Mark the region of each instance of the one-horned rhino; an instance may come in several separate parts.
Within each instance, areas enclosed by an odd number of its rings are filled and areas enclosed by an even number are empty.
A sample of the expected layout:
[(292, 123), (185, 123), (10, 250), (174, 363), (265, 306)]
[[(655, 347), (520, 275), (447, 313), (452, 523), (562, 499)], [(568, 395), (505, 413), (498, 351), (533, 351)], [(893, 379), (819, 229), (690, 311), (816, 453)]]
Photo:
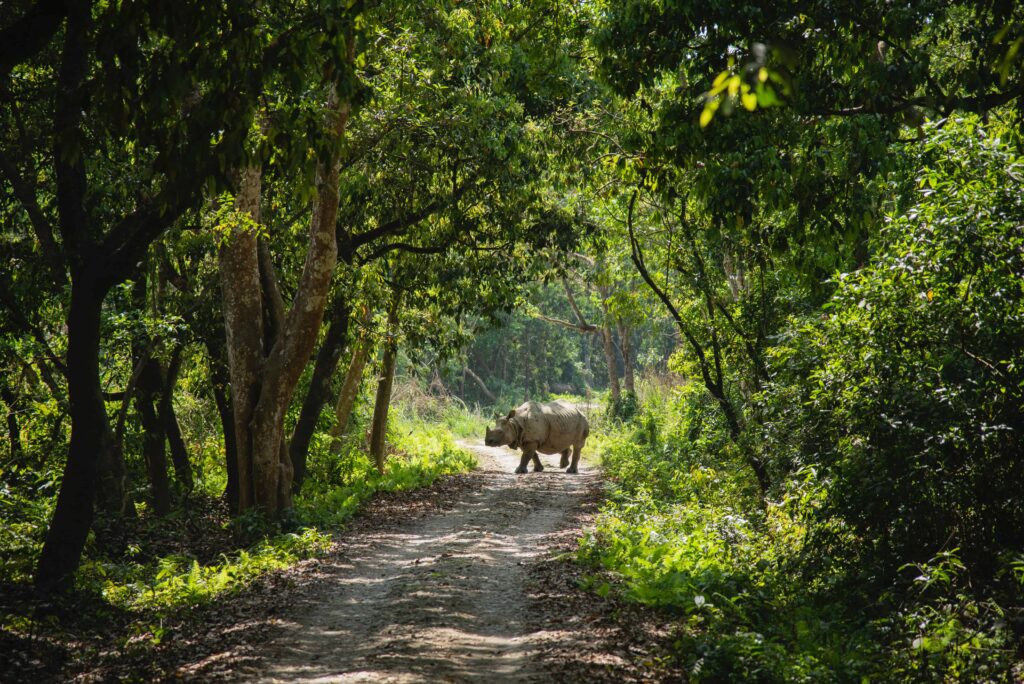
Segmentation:
[(502, 417), (497, 413), (497, 426), (486, 431), (485, 444), (489, 446), (505, 445), (522, 450), (521, 462), (515, 473), (526, 474), (529, 461), (533, 460), (535, 473), (544, 469), (536, 452), (548, 454), (561, 453), (560, 467), (567, 467), (566, 473), (576, 473), (581, 451), (589, 434), (589, 425), (586, 418), (574, 404), (558, 400), (549, 403), (526, 402)]

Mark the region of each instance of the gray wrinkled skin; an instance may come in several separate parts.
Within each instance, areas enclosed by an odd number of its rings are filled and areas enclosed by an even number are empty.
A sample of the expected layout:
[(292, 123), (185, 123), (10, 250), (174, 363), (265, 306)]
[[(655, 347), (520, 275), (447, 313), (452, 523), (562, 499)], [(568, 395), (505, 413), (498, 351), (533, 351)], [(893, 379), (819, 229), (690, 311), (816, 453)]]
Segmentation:
[(566, 473), (576, 473), (581, 451), (589, 434), (589, 425), (587, 419), (573, 403), (562, 400), (547, 403), (533, 402), (524, 403), (503, 417), (498, 417), (496, 426), (486, 431), (485, 442), (487, 446), (508, 446), (522, 450), (522, 460), (515, 472), (519, 474), (527, 473), (527, 464), (533, 459), (535, 473), (544, 470), (536, 453), (561, 454), (560, 468), (568, 466)]

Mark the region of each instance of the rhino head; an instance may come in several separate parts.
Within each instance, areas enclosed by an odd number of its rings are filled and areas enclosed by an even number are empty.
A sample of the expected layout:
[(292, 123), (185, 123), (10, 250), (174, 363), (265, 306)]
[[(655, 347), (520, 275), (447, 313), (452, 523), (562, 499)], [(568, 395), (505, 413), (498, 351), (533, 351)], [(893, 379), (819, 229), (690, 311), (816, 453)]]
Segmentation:
[(499, 413), (495, 413), (496, 422), (496, 426), (492, 428), (487, 428), (485, 436), (485, 445), (495, 447), (510, 444), (515, 440), (517, 434), (510, 421), (514, 414), (514, 411), (510, 411), (507, 416), (503, 416)]

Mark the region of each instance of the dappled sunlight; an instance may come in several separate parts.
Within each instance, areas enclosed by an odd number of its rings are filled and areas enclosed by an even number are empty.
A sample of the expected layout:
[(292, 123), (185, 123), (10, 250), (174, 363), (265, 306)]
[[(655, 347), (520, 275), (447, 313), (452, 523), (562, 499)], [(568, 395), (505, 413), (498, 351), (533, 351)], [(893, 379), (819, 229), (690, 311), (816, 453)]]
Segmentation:
[(424, 518), (413, 525), (354, 543), (349, 556), (327, 570), (330, 578), (321, 603), (297, 610), (283, 622), (262, 663), (249, 672), (265, 681), (370, 681), (419, 682), (487, 677), (505, 681), (537, 678), (537, 649), (574, 638), (564, 625), (545, 631), (531, 627), (526, 566), (536, 560), (593, 483), (593, 470), (570, 476), (555, 468), (557, 459), (547, 458), (544, 472), (517, 476), (511, 472), (518, 463), (518, 452), (469, 444), (480, 460), (480, 487), (466, 492), (453, 510)]

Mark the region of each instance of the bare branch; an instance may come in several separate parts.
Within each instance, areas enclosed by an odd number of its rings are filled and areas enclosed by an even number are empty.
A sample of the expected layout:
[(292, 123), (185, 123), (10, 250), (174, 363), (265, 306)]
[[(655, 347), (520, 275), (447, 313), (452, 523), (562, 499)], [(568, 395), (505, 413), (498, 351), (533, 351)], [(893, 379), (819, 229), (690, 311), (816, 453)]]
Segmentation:
[(564, 275), (561, 280), (567, 296), (568, 301), (575, 315), (580, 326), (585, 327), (595, 328), (595, 326), (591, 326), (587, 323), (578, 306), (567, 279)]
[(464, 370), (469, 377), (475, 381), (484, 393), (487, 398), (492, 402), (496, 402), (496, 398), (492, 392), (487, 387), (481, 378), (467, 366), (466, 366)]
[(575, 323), (537, 313), (532, 315), (533, 318), (555, 324), (584, 333), (596, 333), (600, 332), (599, 326), (583, 323)]
[(0, 150), (0, 171), (10, 184), (16, 197), (28, 215), (31, 224), (42, 249), (43, 256), (56, 282), (61, 285), (65, 279), (64, 263), (60, 249), (55, 240), (53, 227), (47, 219), (38, 203), (34, 192), (21, 176), (16, 167), (7, 156)]

